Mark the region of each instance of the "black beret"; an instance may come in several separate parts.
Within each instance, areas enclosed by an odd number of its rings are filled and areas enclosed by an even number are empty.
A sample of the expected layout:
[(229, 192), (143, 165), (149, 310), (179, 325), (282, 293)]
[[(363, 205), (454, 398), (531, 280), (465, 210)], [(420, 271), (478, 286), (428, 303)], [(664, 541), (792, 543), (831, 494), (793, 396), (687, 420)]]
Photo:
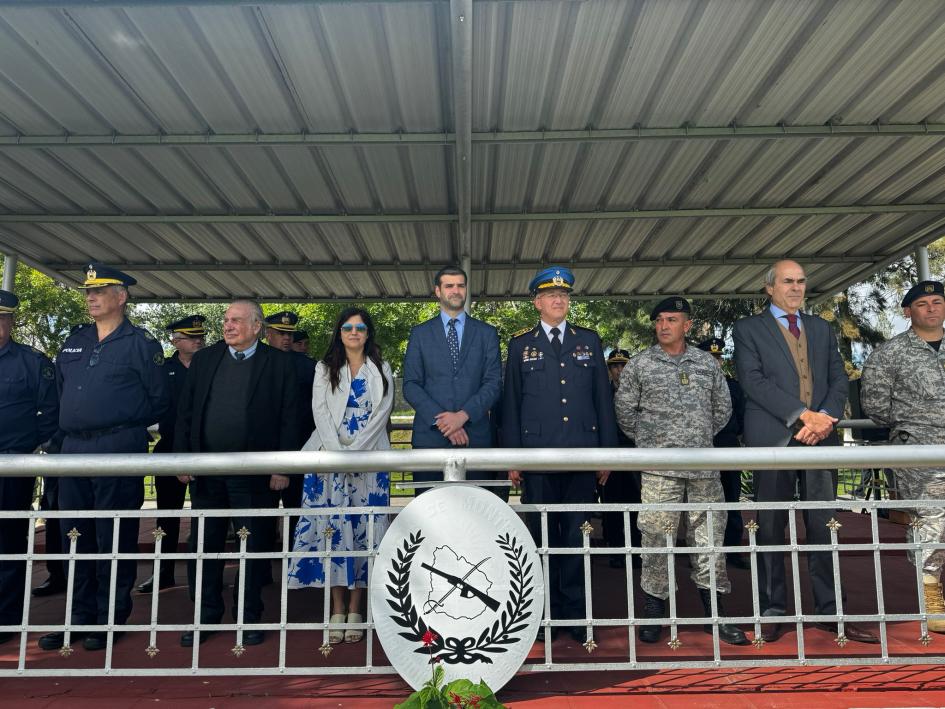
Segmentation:
[(0, 314), (5, 313), (13, 313), (19, 303), (19, 299), (14, 293), (4, 290), (0, 290)]
[(691, 307), (688, 301), (681, 296), (670, 296), (659, 302), (651, 311), (650, 320), (655, 321), (660, 313), (668, 312), (669, 313), (691, 313)]
[(930, 295), (939, 295), (945, 297), (945, 289), (942, 282), (929, 280), (925, 280), (918, 283), (907, 292), (901, 303), (901, 307), (907, 307), (918, 298)]
[(721, 355), (725, 347), (725, 342), (719, 338), (711, 338), (697, 344), (698, 349), (714, 354), (718, 354)]

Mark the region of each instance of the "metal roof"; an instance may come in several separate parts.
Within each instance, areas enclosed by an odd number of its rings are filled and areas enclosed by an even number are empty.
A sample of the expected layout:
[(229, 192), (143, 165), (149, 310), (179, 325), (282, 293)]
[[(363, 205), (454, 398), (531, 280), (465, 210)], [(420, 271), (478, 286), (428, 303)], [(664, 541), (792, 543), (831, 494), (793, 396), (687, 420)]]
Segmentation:
[(814, 297), (837, 291), (945, 233), (945, 4), (938, 0), (375, 0), (260, 0), (253, 2), (129, 0), (0, 0), (0, 248), (69, 283), (77, 280), (91, 258), (122, 266), (140, 280), (135, 296), (147, 300), (215, 300), (247, 295), (269, 300), (426, 299), (437, 267), (453, 260), (470, 264), (476, 299), (522, 296), (536, 267), (549, 261), (573, 266), (581, 295), (646, 298), (673, 291), (713, 297), (757, 295), (766, 265), (786, 255), (805, 263)]

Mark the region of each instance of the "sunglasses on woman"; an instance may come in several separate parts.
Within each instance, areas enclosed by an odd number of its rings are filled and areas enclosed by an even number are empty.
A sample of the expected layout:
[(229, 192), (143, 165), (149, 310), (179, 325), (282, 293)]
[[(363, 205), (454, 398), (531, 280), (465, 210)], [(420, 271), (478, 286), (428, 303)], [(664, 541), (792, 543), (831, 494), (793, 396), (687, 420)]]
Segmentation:
[(365, 333), (368, 329), (366, 324), (362, 323), (353, 324), (349, 323), (341, 325), (341, 332), (349, 333), (353, 330), (359, 333)]

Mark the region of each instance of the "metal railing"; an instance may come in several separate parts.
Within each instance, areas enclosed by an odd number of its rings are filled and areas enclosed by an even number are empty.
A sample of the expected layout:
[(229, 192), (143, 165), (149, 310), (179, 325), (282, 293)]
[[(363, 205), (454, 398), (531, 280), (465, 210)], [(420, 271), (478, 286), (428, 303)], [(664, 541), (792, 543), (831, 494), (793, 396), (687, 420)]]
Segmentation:
[[(538, 515), (540, 532), (538, 547), (547, 588), (552, 555), (582, 554), (586, 604), (583, 619), (552, 618), (546, 596), (544, 627), (583, 626), (588, 631), (587, 661), (560, 661), (547, 632), (542, 661), (525, 663), (522, 672), (618, 669), (622, 670), (802, 665), (928, 664), (945, 662), (945, 655), (925, 653), (929, 641), (928, 620), (945, 618), (926, 613), (921, 568), (915, 567), (916, 599), (910, 612), (887, 612), (882, 555), (920, 554), (923, 549), (945, 549), (945, 543), (891, 542), (880, 540), (879, 510), (916, 508), (916, 501), (835, 501), (830, 502), (513, 505), (513, 511)], [(31, 596), (26, 586), (22, 623), (0, 627), (0, 632), (19, 632), (19, 642), (0, 647), (0, 657), (15, 646), (16, 661), (0, 660), (0, 676), (181, 675), (277, 674), (290, 675), (373, 674), (395, 672), (391, 666), (374, 664), (372, 609), (369, 604), (363, 624), (329, 623), (329, 593), (323, 593), (322, 618), (302, 623), (288, 621), (289, 591), (285, 582), (290, 559), (309, 557), (367, 557), (369, 578), (374, 572), (374, 522), (382, 516), (397, 513), (401, 507), (347, 508), (346, 514), (369, 514), (368, 551), (293, 551), (288, 524), (284, 524), (280, 551), (249, 552), (246, 535), (240, 533), (235, 551), (205, 552), (203, 543), (206, 520), (221, 517), (337, 516), (337, 509), (223, 510), (160, 510), (160, 516), (190, 519), (196, 539), (194, 552), (163, 551), (161, 534), (155, 534), (155, 552), (122, 553), (117, 547), (120, 520), (154, 518), (155, 510), (101, 511), (0, 511), (0, 518), (54, 518), (112, 519), (114, 543), (109, 553), (77, 553), (77, 537), (73, 535), (67, 552), (57, 555), (35, 553), (36, 527), (31, 523), (26, 554), (0, 555), (2, 561), (25, 561), (28, 580), (35, 562), (63, 559), (68, 569), (63, 623), (31, 623)], [(137, 476), (180, 472), (198, 475), (384, 471), (388, 470), (443, 471), (447, 486), (464, 480), (466, 470), (587, 471), (688, 470), (752, 470), (883, 467), (945, 467), (945, 446), (884, 446), (866, 447), (698, 449), (436, 449), (404, 451), (221, 454), (0, 456), (0, 476)], [(669, 563), (669, 617), (657, 620), (642, 618), (637, 609), (631, 559), (647, 554), (719, 554), (729, 551), (747, 552), (750, 562), (752, 614), (721, 617), (713, 597), (710, 616), (680, 616), (675, 564)], [(593, 513), (621, 512), (626, 539), (630, 538), (630, 513), (646, 510), (680, 512), (699, 510), (708, 512), (709, 543), (702, 547), (680, 547), (669, 533), (662, 547), (593, 547), (590, 524), (585, 529), (581, 548), (548, 547), (548, 515), (577, 510)], [(195, 609), (200, 607), (202, 568), (207, 559), (237, 563), (241, 572), (235, 623), (201, 624), (196, 610), (192, 622), (159, 623), (161, 559), (191, 560), (196, 564)], [(249, 629), (279, 633), (277, 662), (264, 666), (218, 667), (201, 664), (200, 631), (235, 631), (234, 655), (248, 652), (241, 639)], [(790, 511), (785, 544), (759, 546), (754, 523), (748, 523), (748, 546), (726, 547), (711, 535), (713, 517), (733, 509), (745, 512), (780, 509)], [(75, 563), (94, 560), (111, 561), (108, 623), (74, 626), (69, 621), (74, 593)], [(155, 578), (148, 617), (119, 626), (115, 621), (116, 575), (119, 560), (151, 561)], [(871, 653), (813, 657), (804, 644), (803, 623), (838, 622), (837, 644), (845, 645), (844, 623), (877, 624), (880, 642)], [(830, 525), (830, 544), (815, 545), (800, 542), (796, 512), (824, 509), (868, 512), (870, 540), (841, 544), (837, 524)], [(246, 563), (254, 559), (281, 559), (280, 606), (270, 622), (247, 623), (244, 606)], [(762, 617), (758, 592), (759, 552), (785, 552), (793, 581), (794, 615)], [(833, 616), (803, 613), (799, 558), (810, 551), (831, 553), (837, 612)], [(593, 615), (593, 558), (616, 554), (625, 556), (627, 617), (601, 618)], [(760, 636), (764, 624), (787, 621), (797, 626), (797, 641), (789, 658), (780, 644), (775, 657), (766, 652), (762, 642), (733, 658), (720, 643), (718, 627), (721, 623), (741, 625)], [(840, 555), (871, 555), (876, 613), (846, 613)], [(189, 666), (147, 666), (160, 651), (159, 631), (195, 631)], [(363, 664), (341, 666), (330, 661), (329, 631), (360, 628), (366, 632)], [(108, 640), (100, 668), (75, 667), (68, 649), (71, 632), (104, 631)], [(638, 628), (650, 624), (669, 626), (669, 647), (684, 658), (653, 658), (637, 646)], [(686, 650), (686, 629), (704, 624), (712, 626), (712, 653), (693, 659)], [(608, 628), (625, 628), (626, 647), (619, 656), (595, 657), (596, 638)], [(33, 633), (65, 631), (62, 659), (38, 659)], [(306, 663), (299, 664), (286, 645), (288, 633), (310, 633), (314, 641)], [(913, 623), (916, 653), (901, 652), (901, 642), (890, 643), (889, 624)], [(134, 646), (132, 637), (117, 641), (115, 632), (147, 633), (147, 645)], [(140, 664), (125, 666), (132, 655), (142, 658)], [(710, 586), (715, 587), (716, 573), (712, 566)]]

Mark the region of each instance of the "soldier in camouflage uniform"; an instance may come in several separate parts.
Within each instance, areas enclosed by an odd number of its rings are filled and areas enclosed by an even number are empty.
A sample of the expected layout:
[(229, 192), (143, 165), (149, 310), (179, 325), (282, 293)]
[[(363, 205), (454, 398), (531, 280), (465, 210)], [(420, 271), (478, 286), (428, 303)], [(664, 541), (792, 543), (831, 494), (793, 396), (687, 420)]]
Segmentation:
[[(615, 401), (617, 420), (622, 430), (642, 448), (713, 447), (713, 436), (724, 427), (732, 413), (731, 400), (723, 372), (711, 355), (685, 343), (685, 336), (691, 327), (689, 303), (683, 297), (670, 297), (659, 303), (651, 313), (658, 343), (631, 359), (624, 369)], [(719, 470), (700, 471), (643, 471), (642, 476), (642, 503), (724, 502)], [(645, 598), (644, 615), (648, 618), (665, 618), (665, 601), (668, 597), (668, 554), (643, 554), (641, 583)], [(692, 554), (692, 580), (698, 587), (707, 616), (711, 609), (710, 570), (715, 565), (717, 593), (730, 593), (731, 586), (726, 573), (724, 554)], [(638, 519), (643, 548), (665, 546), (667, 534), (675, 540), (681, 512), (642, 511)], [(724, 512), (713, 513), (710, 531), (707, 512), (687, 512), (689, 544), (698, 546), (721, 545), (727, 517)], [(741, 646), (748, 643), (745, 634), (735, 626), (723, 624), (719, 626), (720, 640)], [(650, 625), (640, 629), (640, 639), (645, 642), (657, 642), (661, 632), (660, 626)], [(718, 602), (719, 615), (725, 614)]]
[[(865, 363), (862, 376), (861, 400), (864, 411), (878, 424), (889, 427), (893, 444), (945, 445), (945, 351), (941, 348), (945, 315), (945, 290), (941, 282), (923, 281), (909, 290), (902, 302), (905, 317), (911, 319), (911, 327), (874, 350)], [(895, 471), (900, 496), (904, 499), (940, 501), (936, 505), (909, 510), (916, 525), (910, 530), (911, 541), (924, 543), (945, 543), (945, 468), (902, 468)], [(928, 549), (921, 552), (921, 558), (912, 561), (922, 565), (926, 611), (931, 614), (945, 613), (940, 577), (945, 551)], [(945, 633), (945, 618), (928, 621), (929, 631)]]

